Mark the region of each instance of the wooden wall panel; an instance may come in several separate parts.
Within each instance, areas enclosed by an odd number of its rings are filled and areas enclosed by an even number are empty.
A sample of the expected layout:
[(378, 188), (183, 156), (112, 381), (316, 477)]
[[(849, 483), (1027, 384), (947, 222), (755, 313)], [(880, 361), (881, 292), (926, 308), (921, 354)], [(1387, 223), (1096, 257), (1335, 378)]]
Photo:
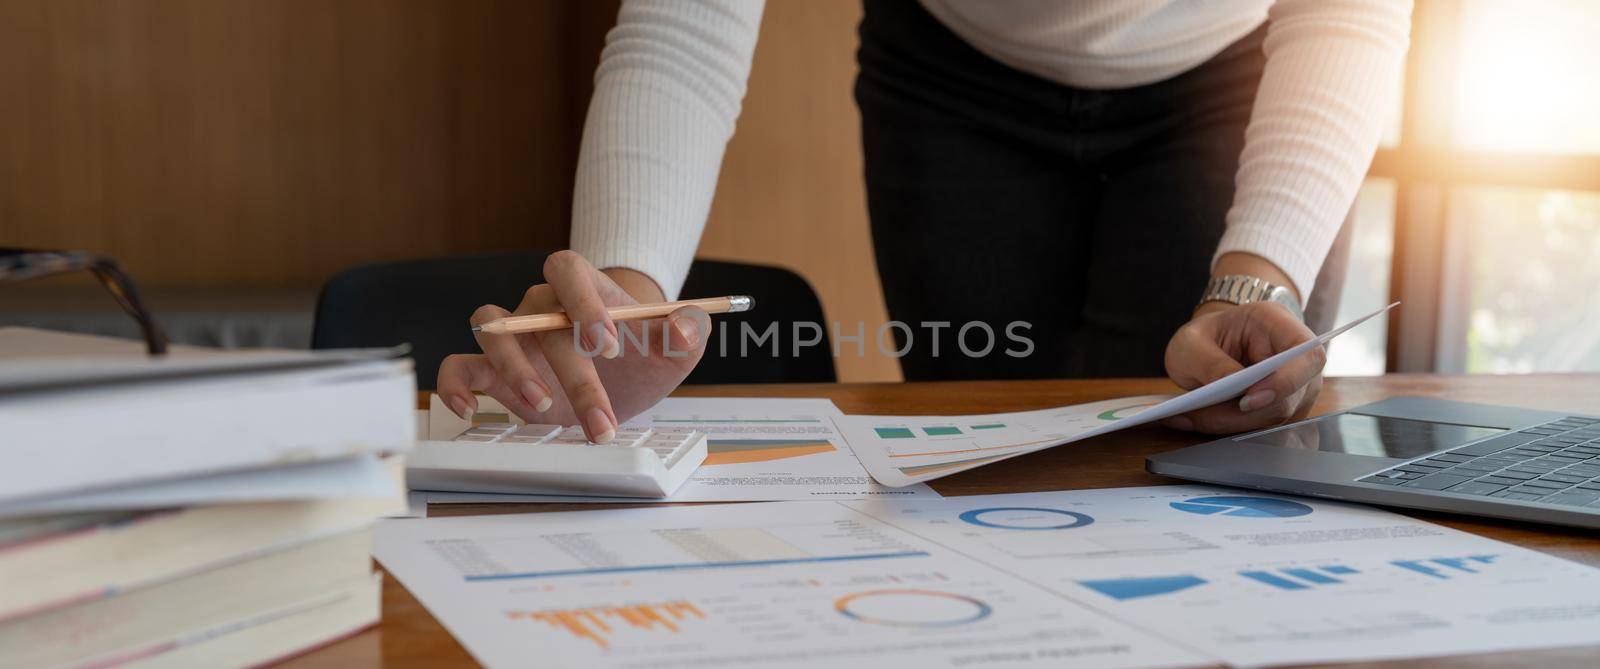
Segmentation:
[(844, 381), (884, 381), (901, 379), (897, 361), (878, 354), (870, 336), (887, 317), (872, 252), (865, 202), (858, 116), (852, 95), (860, 4), (853, 0), (770, 0), (767, 5), (743, 111), (725, 159), (719, 186), (700, 251), (701, 256), (783, 265), (802, 273), (821, 294), (828, 319), (839, 322), (845, 334), (854, 334), (856, 323), (865, 323), (868, 339), (865, 357), (855, 357), (853, 345), (837, 363)]
[(564, 245), (570, 189), (567, 65), (592, 69), (594, 63), (568, 63), (567, 3), (515, 1), (261, 0), (0, 0), (0, 244), (98, 249), (115, 255), (145, 284), (189, 286), (315, 286), (340, 268), (367, 261), (522, 246)]
[[(616, 13), (617, 0), (0, 0), (0, 245), (93, 249), (116, 255), (145, 286), (314, 288), (337, 270), (362, 262), (518, 247), (558, 248), (567, 244), (572, 170), (598, 52)], [(867, 234), (857, 116), (851, 96), (859, 5), (856, 0), (769, 0), (744, 113), (730, 145), (701, 255), (778, 264), (796, 269), (819, 289), (830, 319), (875, 328), (885, 317)], [(872, 355), (839, 360), (845, 380), (898, 379), (896, 362)]]

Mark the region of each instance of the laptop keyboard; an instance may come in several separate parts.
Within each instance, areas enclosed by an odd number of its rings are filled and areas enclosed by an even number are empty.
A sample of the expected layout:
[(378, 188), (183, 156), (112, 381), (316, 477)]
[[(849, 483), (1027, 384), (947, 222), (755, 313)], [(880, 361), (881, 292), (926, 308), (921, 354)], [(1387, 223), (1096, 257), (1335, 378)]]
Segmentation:
[(1577, 507), (1600, 508), (1600, 419), (1567, 417), (1562, 419), (1459, 448), (1434, 454), (1422, 459), (1397, 466), (1359, 480), (1363, 482), (1423, 490), (1435, 490)]

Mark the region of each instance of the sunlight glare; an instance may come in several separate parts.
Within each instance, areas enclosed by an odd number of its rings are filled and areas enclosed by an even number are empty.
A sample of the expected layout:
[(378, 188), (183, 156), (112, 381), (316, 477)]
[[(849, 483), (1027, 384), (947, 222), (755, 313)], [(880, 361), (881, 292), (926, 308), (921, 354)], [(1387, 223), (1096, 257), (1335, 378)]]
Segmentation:
[(1455, 120), (1455, 141), (1460, 148), (1501, 151), (1567, 153), (1600, 151), (1600, 79), (1594, 72), (1600, 53), (1600, 2), (1589, 0), (1468, 0), (1462, 4), (1459, 72)]

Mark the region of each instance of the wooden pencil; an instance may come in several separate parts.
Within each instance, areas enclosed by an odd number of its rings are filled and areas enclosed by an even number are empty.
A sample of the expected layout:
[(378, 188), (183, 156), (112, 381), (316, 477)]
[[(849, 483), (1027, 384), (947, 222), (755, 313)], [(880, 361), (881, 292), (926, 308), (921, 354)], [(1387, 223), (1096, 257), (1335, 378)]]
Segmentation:
[[(741, 312), (753, 308), (753, 299), (749, 296), (725, 296), (669, 302), (610, 307), (607, 311), (613, 321), (629, 321), (664, 317), (681, 308), (695, 305), (710, 314)], [(572, 327), (572, 322), (565, 312), (546, 313), (504, 317), (487, 323), (472, 326), (473, 332), (494, 333), (525, 333), (557, 330)]]

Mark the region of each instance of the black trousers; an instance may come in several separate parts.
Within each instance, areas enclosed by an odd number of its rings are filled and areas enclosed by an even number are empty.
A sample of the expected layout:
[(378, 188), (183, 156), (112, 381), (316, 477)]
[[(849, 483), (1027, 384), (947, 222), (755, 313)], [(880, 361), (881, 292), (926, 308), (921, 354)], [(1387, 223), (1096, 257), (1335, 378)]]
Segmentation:
[[(1260, 29), (1193, 70), (1154, 84), (1119, 90), (1092, 90), (1066, 86), (1011, 68), (973, 49), (911, 0), (865, 0), (855, 94), (861, 113), (867, 193), (876, 257), (890, 317), (913, 327), (910, 349), (901, 361), (907, 380), (998, 378), (1163, 376), (1164, 347), (1177, 328), (1187, 321), (1209, 274), (1209, 265), (1231, 204), (1243, 137), (1264, 65)], [(986, 322), (999, 341), (987, 355), (971, 358), (952, 345), (955, 328), (972, 321)], [(1016, 320), (1032, 325), (1015, 331), (1033, 341), (1033, 353), (1020, 359), (1006, 354), (1005, 327)], [(924, 323), (949, 322), (935, 356)], [(982, 331), (969, 332), (969, 351), (983, 349)]]

